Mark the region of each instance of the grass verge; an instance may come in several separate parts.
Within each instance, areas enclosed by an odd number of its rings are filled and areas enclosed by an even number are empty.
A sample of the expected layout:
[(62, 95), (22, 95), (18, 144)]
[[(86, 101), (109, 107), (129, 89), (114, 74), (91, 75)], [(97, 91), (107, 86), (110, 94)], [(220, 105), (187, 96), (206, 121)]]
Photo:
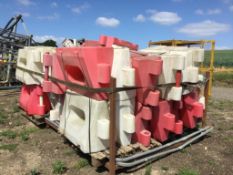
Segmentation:
[(64, 162), (57, 160), (59, 161), (55, 161), (52, 165), (52, 170), (53, 174), (61, 174), (65, 173), (66, 169), (66, 167)]
[(3, 150), (14, 151), (18, 145), (19, 144), (3, 144), (5, 145), (0, 145), (0, 150)]
[(1, 136), (5, 137), (9, 139), (13, 139), (16, 138), (17, 134), (15, 131), (9, 130), (7, 130), (2, 132), (1, 131), (0, 136)]
[(187, 168), (183, 168), (182, 170), (181, 168), (177, 174), (178, 175), (199, 175), (199, 173), (191, 169)]
[(88, 166), (89, 164), (88, 160), (83, 158), (80, 158), (80, 159), (75, 166), (75, 169), (79, 170), (83, 168), (84, 167)]

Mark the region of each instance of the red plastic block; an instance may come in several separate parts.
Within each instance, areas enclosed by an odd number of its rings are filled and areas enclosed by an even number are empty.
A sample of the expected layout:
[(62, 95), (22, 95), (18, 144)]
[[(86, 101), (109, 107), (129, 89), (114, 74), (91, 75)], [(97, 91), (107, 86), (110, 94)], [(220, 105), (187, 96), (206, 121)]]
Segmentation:
[[(56, 54), (51, 57), (53, 63), (51, 67), (52, 71), (52, 77), (81, 85), (82, 86), (86, 86), (94, 88), (98, 88), (109, 87), (110, 83), (111, 68), (113, 60), (113, 48), (107, 47), (77, 47), (73, 48), (59, 48), (56, 50)], [(48, 91), (59, 94), (64, 93), (67, 87), (59, 83), (55, 83), (50, 81), (45, 80), (45, 84), (44, 82), (43, 87), (48, 93)], [(70, 90), (72, 90), (77, 92), (83, 95), (93, 98), (97, 100), (104, 100), (108, 98), (107, 93), (95, 93), (82, 90), (75, 88)]]
[(135, 67), (136, 79), (136, 86), (141, 87), (143, 87), (138, 89), (137, 90), (137, 100), (144, 105), (157, 106), (158, 104), (160, 94), (159, 91), (154, 90), (158, 80), (158, 76), (161, 74), (162, 70), (162, 61), (160, 57), (154, 56), (140, 56), (136, 57), (132, 57), (132, 65), (134, 69)]
[(51, 73), (52, 77), (57, 78), (57, 79), (65, 81), (65, 75), (63, 70), (63, 66), (61, 60), (55, 55), (57, 54), (49, 55), (48, 53), (44, 55), (44, 59), (43, 64), (45, 68), (44, 80), (42, 85), (44, 93), (45, 92), (51, 92), (57, 94), (64, 94), (67, 88), (65, 85), (54, 81), (51, 81), (48, 79), (49, 75), (49, 70), (51, 67)]
[(19, 100), (20, 107), (29, 115), (43, 115), (47, 113), (50, 109), (50, 102), (48, 97), (46, 93), (43, 93), (42, 88), (41, 86), (37, 85), (23, 85), (21, 89), (21, 92)]
[(151, 129), (153, 139), (154, 138), (159, 141), (163, 142), (167, 140), (169, 136), (169, 133), (172, 132), (176, 134), (181, 134), (183, 131), (183, 122), (179, 120), (177, 120), (175, 115), (171, 113), (172, 104), (173, 103), (165, 100), (164, 101), (160, 101), (158, 107), (153, 107), (153, 115), (150, 127)]
[(127, 41), (116, 38), (111, 36), (107, 36), (103, 35), (104, 36), (100, 36), (99, 41), (99, 43), (107, 47), (112, 47), (112, 45), (116, 45), (120, 46), (127, 47), (131, 50), (136, 50), (138, 49), (138, 45)]
[(81, 45), (85, 47), (90, 46), (88, 47), (92, 46), (93, 47), (100, 46), (102, 45), (98, 42), (100, 41), (92, 40), (85, 40), (85, 42)]
[(181, 111), (181, 119), (183, 122), (185, 127), (190, 128), (194, 128), (196, 127), (197, 119), (203, 117), (203, 106), (202, 104), (198, 102), (198, 93), (194, 91), (194, 92), (188, 94), (183, 96), (183, 109)]
[(138, 142), (144, 145), (145, 146), (149, 146), (151, 137), (151, 132), (149, 130), (149, 122), (151, 121), (152, 117), (152, 112), (150, 107), (144, 106), (140, 103), (137, 103), (137, 107), (135, 115), (136, 117), (135, 122), (135, 134), (133, 136), (133, 140), (134, 142)]

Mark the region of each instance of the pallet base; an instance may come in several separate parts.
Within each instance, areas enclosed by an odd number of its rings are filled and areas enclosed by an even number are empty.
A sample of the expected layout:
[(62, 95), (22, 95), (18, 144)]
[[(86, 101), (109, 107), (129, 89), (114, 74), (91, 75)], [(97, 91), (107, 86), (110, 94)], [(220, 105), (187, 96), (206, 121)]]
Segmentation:
[(21, 115), (34, 124), (39, 127), (42, 127), (46, 125), (44, 118), (43, 118), (36, 116), (29, 116), (24, 112), (22, 112)]
[(55, 120), (57, 121), (52, 121), (48, 119), (50, 118), (46, 117), (45, 116), (45, 120), (44, 118), (46, 124), (52, 128), (56, 131), (58, 131), (59, 125), (59, 121)]
[[(151, 139), (151, 143), (150, 146), (146, 147), (139, 143), (131, 144), (126, 146), (122, 146), (117, 149), (117, 154), (115, 154), (119, 157), (124, 157), (128, 156), (137, 152), (144, 152), (151, 149), (162, 145), (161, 143), (153, 139)], [(109, 150), (104, 150), (106, 151), (101, 151), (96, 153), (92, 153), (91, 156), (92, 157), (100, 161), (104, 160), (109, 158)]]
[[(116, 157), (118, 158), (122, 158), (129, 157), (135, 154), (139, 153), (146, 152), (157, 147), (163, 146), (161, 143), (153, 139), (151, 139), (151, 142), (149, 146), (147, 147), (146, 147), (139, 143), (136, 143), (125, 146), (116, 146), (117, 148)], [(110, 153), (109, 150), (103, 150), (105, 151), (100, 151), (95, 153), (87, 154), (86, 155), (90, 156), (92, 165), (97, 168), (102, 167), (104, 167), (108, 169), (110, 168), (109, 161), (110, 157)], [(59, 125), (59, 121), (53, 121), (49, 120), (48, 116), (44, 116), (43, 118), (34, 116), (26, 116), (28, 115), (24, 112), (22, 112), (22, 115), (37, 126), (47, 125), (56, 131), (58, 131)], [(174, 144), (174, 145), (169, 148), (171, 149), (177, 147), (183, 143), (184, 142), (179, 142), (181, 143)], [(125, 168), (117, 165), (116, 165), (116, 169), (119, 170)], [(71, 146), (76, 149), (76, 148), (79, 149), (79, 146), (76, 146), (71, 143)], [(188, 131), (191, 133), (192, 133), (192, 131)]]

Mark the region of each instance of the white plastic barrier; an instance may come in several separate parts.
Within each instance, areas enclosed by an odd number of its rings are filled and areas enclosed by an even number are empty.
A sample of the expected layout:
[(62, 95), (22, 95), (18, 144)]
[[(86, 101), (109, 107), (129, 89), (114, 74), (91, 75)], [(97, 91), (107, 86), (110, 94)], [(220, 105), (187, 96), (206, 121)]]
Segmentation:
[[(27, 52), (28, 54), (27, 50), (31, 48), (29, 47), (24, 47), (23, 49), (19, 49), (18, 54), (17, 62), (17, 66), (18, 66), (25, 69), (27, 68)], [(24, 71), (20, 69), (16, 69), (16, 79), (22, 82), (24, 82)]]
[(81, 150), (85, 153), (96, 152), (106, 149), (108, 147), (109, 133), (109, 114), (108, 105), (107, 101), (99, 101), (86, 97), (74, 92), (67, 90), (65, 95), (65, 99), (61, 117), (60, 122), (59, 131), (68, 139), (75, 145), (79, 145)]
[[(36, 46), (32, 47), (26, 47), (22, 49), (19, 50), (18, 55), (17, 62), (17, 66), (18, 66), (25, 69), (39, 73), (43, 73), (43, 57), (44, 53), (48, 52), (51, 53), (55, 52), (55, 48), (53, 47)], [(43, 77), (30, 73), (27, 72), (20, 69), (16, 69), (16, 79), (28, 85), (37, 84), (41, 84), (43, 80)]]
[[(134, 114), (135, 102), (136, 90), (129, 90), (131, 91), (127, 91), (117, 92), (116, 96), (116, 119), (118, 135), (118, 142), (122, 145), (128, 145), (131, 143), (131, 139), (132, 135), (135, 131), (135, 118)], [(135, 86), (135, 70), (136, 69), (132, 68), (130, 57), (130, 52), (128, 48), (113, 45), (114, 51), (114, 56), (111, 75), (112, 77), (116, 78), (116, 86), (119, 87), (126, 87)]]
[(49, 97), (51, 104), (51, 108), (52, 108), (49, 113), (50, 113), (49, 118), (52, 121), (60, 121), (60, 117), (62, 113), (62, 109), (64, 104), (64, 95), (60, 95), (52, 93), (51, 94), (50, 92)]
[[(187, 48), (189, 47), (162, 46), (158, 46), (154, 47), (150, 47), (145, 49), (143, 49), (140, 51), (145, 52), (151, 55), (160, 55), (163, 61), (163, 71), (159, 78), (159, 83), (157, 84), (164, 84), (175, 83), (176, 80), (175, 77), (177, 69), (182, 71), (182, 82), (188, 82), (195, 83), (199, 81), (203, 81), (203, 77), (200, 73), (199, 75), (198, 63), (203, 62), (204, 58), (204, 49), (199, 48), (195, 47)], [(171, 87), (167, 88), (160, 88), (162, 97), (168, 100), (177, 100), (177, 101), (181, 99), (182, 91), (184, 91), (185, 90), (180, 87)]]
[(192, 61), (194, 65), (196, 61), (197, 62), (203, 62), (204, 60), (204, 50), (203, 48), (195, 47), (178, 46), (152, 46), (154, 47), (150, 47), (140, 50), (143, 52), (151, 53), (160, 55), (168, 52), (175, 51), (191, 51), (192, 53)]
[(163, 61), (163, 66), (162, 73), (159, 77), (159, 83), (157, 84), (166, 84), (175, 83), (176, 81), (175, 77), (177, 69), (178, 70), (184, 70), (185, 66), (184, 67), (185, 61), (185, 57), (183, 55), (175, 54), (171, 54), (167, 53), (160, 56)]

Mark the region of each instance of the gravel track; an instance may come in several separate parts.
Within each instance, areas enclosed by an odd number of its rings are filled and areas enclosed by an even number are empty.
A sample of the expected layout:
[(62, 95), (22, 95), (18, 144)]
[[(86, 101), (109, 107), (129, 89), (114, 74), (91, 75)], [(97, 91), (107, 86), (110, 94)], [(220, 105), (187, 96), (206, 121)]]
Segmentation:
[(218, 100), (228, 100), (233, 101), (233, 88), (223, 87), (213, 87), (212, 90), (212, 98)]

